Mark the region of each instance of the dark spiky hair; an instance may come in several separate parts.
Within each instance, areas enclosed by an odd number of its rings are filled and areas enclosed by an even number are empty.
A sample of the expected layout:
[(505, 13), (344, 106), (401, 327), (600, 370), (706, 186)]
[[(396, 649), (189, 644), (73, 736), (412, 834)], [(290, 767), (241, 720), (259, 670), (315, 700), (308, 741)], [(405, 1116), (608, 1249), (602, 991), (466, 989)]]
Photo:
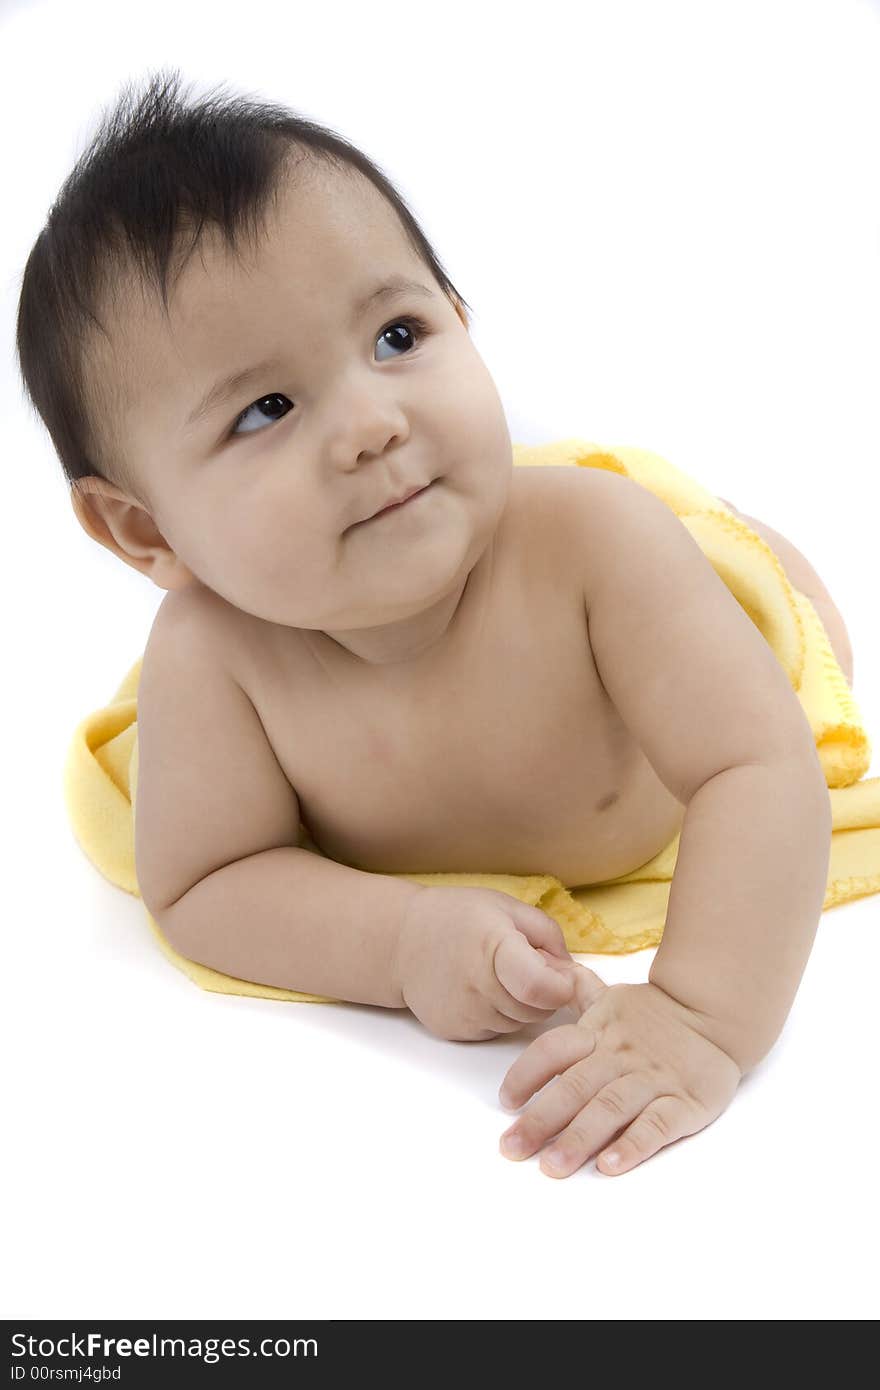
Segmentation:
[[(285, 172), (297, 158), (345, 172), (353, 170), (368, 178), (396, 212), (408, 240), (445, 295), (470, 308), (454, 286), (404, 200), (381, 170), (347, 139), (279, 104), (211, 92), (192, 102), (181, 96), (179, 72), (152, 75), (139, 99), (128, 85), (61, 187), (24, 267), (18, 308), (16, 340), (20, 374), (28, 398), (47, 429), (70, 487), (88, 475), (102, 476), (146, 505), (126, 464), (124, 444), (93, 424), (96, 409), (113, 404), (112, 385), (94, 382), (89, 373), (89, 345), (96, 331), (109, 337), (100, 315), (124, 272), (133, 268), (160, 299), (167, 316), (169, 279), (176, 278), (195, 249), (205, 225), (217, 227), (234, 254), (243, 238), (255, 245)], [(191, 230), (191, 243), (181, 252), (181, 238)]]

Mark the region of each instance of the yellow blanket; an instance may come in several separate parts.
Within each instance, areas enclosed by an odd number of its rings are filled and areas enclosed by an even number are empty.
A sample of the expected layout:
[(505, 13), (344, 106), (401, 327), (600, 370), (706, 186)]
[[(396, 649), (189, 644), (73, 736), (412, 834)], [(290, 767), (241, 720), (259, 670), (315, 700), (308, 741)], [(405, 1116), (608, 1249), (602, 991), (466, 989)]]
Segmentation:
[[(862, 779), (871, 762), (871, 746), (852, 695), (814, 606), (788, 582), (781, 563), (764, 540), (712, 494), (658, 455), (632, 446), (608, 449), (573, 438), (542, 446), (512, 446), (515, 466), (570, 465), (613, 470), (650, 489), (677, 513), (715, 569), (768, 642), (786, 672), (810, 722), (829, 789), (833, 815), (832, 846), (824, 909), (880, 891), (880, 778)], [(133, 812), (137, 782), (137, 691), (142, 660), (138, 658), (110, 702), (82, 720), (75, 732), (64, 768), (64, 794), (74, 834), (84, 852), (107, 880), (140, 897), (135, 874)], [(541, 908), (559, 923), (569, 950), (576, 953), (626, 953), (657, 945), (662, 935), (679, 840), (679, 834), (649, 863), (608, 883), (568, 888), (551, 875), (450, 874), (400, 875), (422, 883), (495, 888)], [(148, 912), (147, 919), (167, 957), (201, 986), (209, 990), (297, 1001), (337, 1002), (324, 997), (240, 980), (186, 959), (173, 950)], [(321, 852), (306, 838), (306, 848)]]

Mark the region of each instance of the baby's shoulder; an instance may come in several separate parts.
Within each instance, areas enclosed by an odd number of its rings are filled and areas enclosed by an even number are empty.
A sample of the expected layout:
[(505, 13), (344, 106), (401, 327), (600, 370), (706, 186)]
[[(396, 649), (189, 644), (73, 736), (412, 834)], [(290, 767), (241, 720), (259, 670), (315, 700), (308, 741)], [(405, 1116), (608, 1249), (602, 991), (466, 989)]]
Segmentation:
[(224, 628), (228, 626), (234, 609), (217, 595), (196, 582), (183, 588), (168, 591), (160, 604), (155, 616), (150, 636), (160, 642), (165, 633), (185, 627), (193, 636), (211, 643), (219, 642)]
[(165, 662), (184, 649), (197, 649), (203, 673), (213, 669), (230, 671), (241, 684), (238, 667), (242, 653), (248, 649), (248, 628), (247, 617), (211, 590), (195, 582), (185, 588), (167, 592), (156, 613), (144, 653), (144, 668)]
[(622, 488), (637, 486), (630, 480), (609, 470), (568, 465), (515, 465), (511, 498), (513, 511), (520, 524), (517, 528), (521, 548), (528, 547), (532, 555), (544, 556), (548, 565), (556, 565), (560, 579), (587, 584), (592, 567), (601, 564), (605, 546), (608, 542), (608, 510), (614, 494)]
[(513, 472), (514, 481), (512, 499), (528, 515), (545, 519), (558, 527), (568, 516), (577, 527), (587, 526), (598, 531), (602, 528), (602, 500), (613, 491), (635, 486), (631, 480), (610, 470), (566, 464), (562, 465), (515, 465)]

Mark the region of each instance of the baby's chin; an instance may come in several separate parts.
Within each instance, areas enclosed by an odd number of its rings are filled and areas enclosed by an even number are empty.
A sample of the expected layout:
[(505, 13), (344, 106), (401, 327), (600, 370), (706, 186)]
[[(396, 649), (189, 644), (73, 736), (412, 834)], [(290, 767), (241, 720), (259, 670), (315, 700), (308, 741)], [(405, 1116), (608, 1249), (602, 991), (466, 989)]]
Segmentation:
[(364, 601), (363, 594), (349, 607), (324, 616), (320, 621), (315, 618), (304, 626), (333, 635), (346, 631), (366, 633), (370, 631), (417, 622), (445, 604), (455, 604), (469, 576), (465, 573), (454, 577), (451, 582), (439, 589), (426, 586), (423, 594), (414, 595), (412, 589), (397, 596), (392, 595), (372, 603)]
[(455, 613), (475, 566), (474, 560), (459, 548), (446, 563), (428, 565), (421, 556), (413, 565), (402, 564), (396, 573), (388, 573), (389, 555), (383, 558), (384, 573), (377, 578), (364, 574), (363, 580), (351, 594), (351, 603), (339, 603), (331, 613), (325, 609), (320, 620), (315, 611), (306, 626), (338, 638), (346, 633), (367, 633), (370, 629), (419, 627), (422, 620), (432, 627), (436, 618), (444, 627)]

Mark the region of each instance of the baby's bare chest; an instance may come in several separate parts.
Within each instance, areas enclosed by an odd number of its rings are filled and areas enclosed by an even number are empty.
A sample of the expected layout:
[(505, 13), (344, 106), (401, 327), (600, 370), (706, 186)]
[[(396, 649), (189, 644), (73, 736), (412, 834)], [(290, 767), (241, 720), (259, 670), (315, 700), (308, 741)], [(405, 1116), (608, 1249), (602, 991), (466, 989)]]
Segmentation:
[(602, 687), (591, 652), (583, 598), (576, 585), (531, 585), (525, 602), (522, 590), (496, 576), (492, 597), (480, 613), (479, 639), (462, 658), (434, 671), (432, 678), (409, 687), (373, 672), (368, 680), (345, 680), (344, 668), (299, 657), (258, 683), (262, 716), (278, 760), (298, 794), (304, 826), (315, 845), (333, 859), (368, 871), (393, 873), (482, 872), (519, 874), (548, 873), (571, 885), (613, 878), (647, 861), (674, 836), (684, 815), (628, 733)]

